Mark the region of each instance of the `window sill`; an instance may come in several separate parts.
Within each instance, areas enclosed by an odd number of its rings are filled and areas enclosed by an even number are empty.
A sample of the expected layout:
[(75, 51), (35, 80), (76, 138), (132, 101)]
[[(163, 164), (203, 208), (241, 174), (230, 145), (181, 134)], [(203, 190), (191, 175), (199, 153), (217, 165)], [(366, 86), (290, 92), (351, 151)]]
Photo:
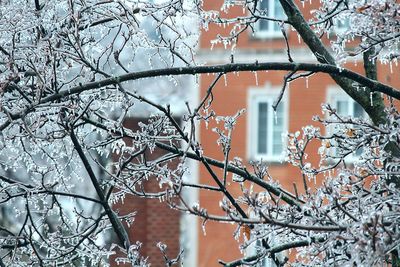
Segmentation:
[(259, 41), (260, 40), (284, 40), (284, 36), (283, 36), (281, 31), (277, 32), (254, 32), (254, 34), (252, 34), (250, 39), (253, 40)]

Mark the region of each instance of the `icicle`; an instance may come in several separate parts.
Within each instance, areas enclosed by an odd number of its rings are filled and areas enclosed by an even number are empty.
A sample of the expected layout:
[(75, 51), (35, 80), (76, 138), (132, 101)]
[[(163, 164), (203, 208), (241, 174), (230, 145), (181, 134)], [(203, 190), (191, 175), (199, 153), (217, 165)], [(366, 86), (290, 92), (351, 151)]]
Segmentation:
[(278, 124), (277, 112), (278, 111), (274, 110), (274, 116), (275, 124)]
[(226, 74), (223, 74), (224, 80), (224, 84), (226, 88), (227, 86), (227, 78)]
[(373, 105), (373, 95), (371, 91), (370, 93), (370, 102), (371, 108)]
[(206, 230), (205, 225), (207, 221), (205, 219), (202, 223), (202, 230), (205, 237), (206, 235)]
[(241, 231), (240, 230), (241, 227), (238, 228), (240, 229), (238, 229), (236, 234), (235, 232), (234, 239), (237, 241), (239, 241)]
[(390, 69), (390, 73), (393, 74), (393, 68), (392, 61), (389, 62)]
[(306, 78), (306, 87), (308, 90), (309, 86), (309, 80), (307, 76)]
[(257, 71), (254, 71), (255, 79), (257, 87), (259, 85), (258, 80), (258, 78)]

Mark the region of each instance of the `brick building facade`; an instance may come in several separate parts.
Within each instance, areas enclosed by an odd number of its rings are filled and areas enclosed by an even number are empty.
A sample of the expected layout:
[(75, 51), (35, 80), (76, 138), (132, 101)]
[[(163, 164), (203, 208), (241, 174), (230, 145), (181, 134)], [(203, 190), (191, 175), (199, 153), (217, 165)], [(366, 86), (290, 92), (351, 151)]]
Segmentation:
[[(242, 158), (250, 170), (249, 161), (262, 159), (267, 162), (270, 174), (287, 190), (294, 193), (293, 183), (297, 183), (297, 188), (301, 191), (302, 180), (300, 171), (291, 165), (282, 163), (282, 151), (286, 140), (281, 136), (286, 132), (293, 133), (302, 129), (305, 125), (315, 125), (324, 128), (311, 120), (314, 115), (324, 116), (321, 112), (321, 103), (328, 103), (335, 107), (341, 115), (364, 116), (358, 105), (340, 89), (327, 74), (319, 74), (292, 82), (286, 90), (285, 96), (275, 116), (271, 107), (281, 89), (286, 72), (274, 71), (267, 72), (262, 71), (257, 73), (243, 72), (236, 74), (229, 74), (214, 87), (212, 108), (219, 116), (231, 116), (244, 107), (247, 112), (238, 119), (232, 138), (231, 159), (236, 156)], [(256, 32), (243, 32), (233, 54), (235, 62), (288, 62), (285, 41), (279, 27), (273, 21), (255, 26)], [(238, 248), (239, 242), (233, 239), (234, 226), (207, 221), (205, 236), (199, 230), (199, 260), (196, 266), (219, 266), (218, 260), (229, 261), (243, 257)], [(208, 31), (202, 32), (198, 57), (202, 61), (208, 64), (225, 64), (231, 61), (231, 50), (226, 48), (221, 44), (215, 44), (210, 52), (210, 43), (219, 34), (229, 36), (230, 27), (210, 25)], [(223, 161), (222, 148), (216, 144), (217, 135), (209, 129), (219, 126), (213, 123), (207, 127), (203, 124), (201, 128), (200, 138), (205, 155)], [(287, 29), (287, 34), (292, 56), (295, 62), (316, 62), (316, 60), (297, 34)], [(209, 192), (200, 192), (199, 198), (200, 205), (208, 210), (210, 214), (223, 214), (219, 206), (222, 194)], [(400, 85), (400, 76), (393, 77), (392, 73), (399, 72), (399, 67), (378, 65), (378, 79), (390, 85)], [(204, 96), (208, 88), (215, 78), (215, 75), (202, 75), (200, 82), (200, 97)], [(319, 144), (315, 142), (309, 146), (309, 160), (314, 166), (318, 165), (320, 159), (317, 152)], [(260, 2), (270, 7), (271, 16), (281, 16), (276, 0), (264, 0)], [(364, 74), (363, 64), (359, 57), (345, 67)], [(200, 166), (199, 177), (200, 184), (213, 183), (206, 169)], [(205, 1), (205, 9), (219, 10), (223, 1)], [(243, 16), (243, 10), (241, 6), (230, 8), (229, 16)], [(307, 15), (309, 10), (318, 8), (319, 2), (314, 1), (301, 10)], [(232, 183), (229, 189), (237, 195), (241, 192), (238, 184)], [(316, 185), (322, 182), (318, 179)], [(328, 44), (329, 40), (323, 40)]]
[[(127, 214), (133, 211), (137, 212), (132, 227), (130, 227), (128, 232), (130, 239), (141, 242), (142, 246), (140, 250), (141, 256), (148, 257), (148, 262), (152, 264), (152, 266), (165, 266), (165, 262), (162, 254), (157, 246), (158, 241), (167, 245), (167, 255), (172, 258), (176, 257), (180, 251), (180, 212), (170, 209), (165, 202), (161, 202), (157, 199), (152, 199), (135, 197), (130, 195), (131, 196), (126, 197), (123, 204), (118, 207), (119, 213), (120, 215)], [(158, 183), (150, 183), (146, 186), (146, 190), (158, 190), (159, 187)], [(115, 264), (112, 266), (125, 266), (122, 264), (119, 265)]]
[[(168, 257), (174, 258), (179, 254), (180, 250), (181, 216), (181, 212), (169, 208), (167, 203), (156, 198), (147, 198), (130, 195), (126, 195), (125, 199), (114, 206), (114, 209), (118, 211), (120, 216), (126, 215), (134, 211), (136, 213), (134, 221), (131, 227), (127, 228), (129, 237), (132, 243), (137, 241), (141, 243), (140, 255), (148, 258), (148, 262), (155, 266), (165, 266), (163, 255), (157, 246), (157, 242), (161, 242), (167, 246), (166, 252)], [(160, 188), (158, 181), (150, 177), (147, 181), (142, 181), (143, 192), (150, 193), (162, 192), (165, 188)], [(131, 118), (126, 122), (126, 126), (134, 131), (139, 130), (139, 123), (146, 120), (142, 118)], [(146, 152), (146, 158), (149, 160), (162, 156), (165, 152), (156, 148), (153, 153)], [(114, 262), (112, 257), (113, 266), (129, 266), (131, 265), (118, 264)], [(171, 161), (171, 167), (179, 163), (176, 161)]]
[[(232, 137), (231, 159), (240, 156), (251, 170), (250, 161), (262, 159), (267, 162), (270, 174), (287, 190), (294, 193), (294, 182), (301, 192), (302, 176), (298, 169), (283, 162), (282, 152), (285, 145), (284, 133), (300, 131), (306, 125), (322, 126), (312, 121), (312, 117), (316, 115), (324, 116), (321, 112), (321, 103), (329, 103), (343, 115), (364, 116), (357, 105), (336, 85), (329, 75), (320, 74), (291, 82), (275, 116), (270, 107), (281, 89), (286, 72), (278, 71), (262, 72), (247, 72), (228, 74), (214, 87), (212, 108), (218, 115), (225, 116), (234, 115), (239, 110), (245, 108), (247, 112), (239, 118)], [(138, 211), (131, 235), (132, 240), (140, 240), (144, 245), (141, 253), (148, 257), (153, 266), (163, 266), (163, 257), (155, 245), (159, 240), (167, 244), (170, 255), (177, 255), (181, 238), (182, 221), (179, 213), (166, 208), (165, 203), (150, 199), (128, 198), (120, 208), (121, 214), (134, 210)], [(184, 266), (220, 266), (217, 260), (230, 261), (243, 257), (238, 247), (239, 243), (233, 238), (234, 226), (210, 221), (206, 223), (203, 230), (201, 223), (192, 220), (184, 226), (192, 233), (188, 241), (192, 256), (184, 262)], [(255, 24), (255, 32), (242, 33), (233, 55), (235, 62), (287, 62), (286, 43), (276, 23)], [(232, 60), (231, 50), (224, 48), (222, 44), (217, 44), (210, 50), (211, 42), (218, 34), (229, 35), (229, 27), (210, 25), (208, 30), (201, 33), (199, 50), (197, 55), (198, 61), (208, 64), (226, 64)], [(205, 155), (223, 161), (222, 148), (216, 144), (217, 134), (210, 130), (218, 125), (212, 122), (208, 126), (201, 124), (199, 137)], [(314, 57), (297, 34), (287, 29), (287, 35), (293, 60), (297, 62), (316, 62)], [(202, 191), (193, 195), (209, 213), (223, 215), (219, 205), (222, 195), (211, 191)], [(400, 70), (398, 66), (393, 66), (391, 71), (389, 66), (378, 65), (378, 79), (390, 85), (400, 85), (400, 76), (386, 75)], [(198, 173), (193, 169), (192, 178), (203, 184), (214, 184), (204, 167), (197, 166)], [(199, 87), (199, 100), (203, 97), (216, 76), (212, 75), (201, 75)], [(320, 160), (317, 152), (319, 144), (315, 142), (309, 146), (310, 162), (317, 166)], [(353, 61), (345, 66), (359, 73), (364, 73), (361, 58), (357, 58)], [(264, 0), (260, 3), (267, 4), (273, 12), (270, 16), (281, 16), (276, 0)], [(219, 10), (223, 1), (205, 0), (204, 9)], [(243, 16), (243, 9), (239, 7), (232, 7), (229, 16)], [(233, 183), (227, 188), (235, 195), (239, 195), (241, 191), (237, 184)], [(304, 7), (310, 10), (318, 8), (318, 0)], [(315, 184), (320, 184), (322, 180), (317, 180)], [(303, 9), (305, 15), (310, 13)], [(325, 39), (326, 45), (330, 41)]]

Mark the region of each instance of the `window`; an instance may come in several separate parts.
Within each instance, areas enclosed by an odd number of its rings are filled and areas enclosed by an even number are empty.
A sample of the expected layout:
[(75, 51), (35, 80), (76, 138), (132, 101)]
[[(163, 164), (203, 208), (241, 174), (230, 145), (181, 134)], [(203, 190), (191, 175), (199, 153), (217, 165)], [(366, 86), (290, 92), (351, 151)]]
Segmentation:
[(344, 18), (346, 19), (340, 20), (338, 19), (334, 20), (334, 26), (335, 26), (334, 30), (336, 34), (344, 34), (350, 27), (350, 22), (349, 18)]
[(334, 105), (336, 109), (338, 114), (342, 116), (348, 116), (356, 118), (360, 118), (364, 116), (364, 111), (362, 107), (348, 96), (347, 97), (346, 99), (336, 99)]
[(279, 94), (280, 89), (273, 90), (269, 89), (259, 90), (261, 89), (254, 89), (249, 91), (249, 104), (248, 102), (250, 120), (249, 118), (250, 142), (250, 159), (261, 159), (269, 161), (279, 161), (283, 158), (284, 142), (284, 137), (281, 135), (287, 131), (287, 112), (286, 110), (287, 102), (286, 98), (283, 98), (275, 112), (272, 107)]
[[(339, 89), (333, 88), (328, 89), (328, 103), (335, 109), (339, 116), (344, 118), (348, 117), (355, 118), (363, 118), (367, 116), (363, 108), (349, 96)], [(356, 160), (358, 156), (360, 156), (362, 152), (362, 148), (358, 148), (356, 152), (349, 155), (344, 159), (351, 161)], [(327, 129), (328, 133), (332, 134), (340, 129), (338, 128), (343, 126), (340, 125), (332, 125)], [(332, 155), (338, 155), (334, 151)]]
[(346, 4), (345, 6), (343, 2), (339, 3), (336, 9), (337, 14), (332, 18), (334, 29), (333, 29), (336, 34), (343, 34), (348, 30), (350, 29), (350, 17), (351, 13), (350, 13), (348, 8)]
[[(279, 23), (277, 22), (264, 19), (259, 19), (255, 25), (255, 33), (256, 37), (264, 38), (273, 37), (278, 37), (282, 36)], [(277, 19), (285, 19), (284, 12), (281, 5), (278, 0), (260, 0), (258, 8), (260, 12), (260, 17), (265, 17)]]

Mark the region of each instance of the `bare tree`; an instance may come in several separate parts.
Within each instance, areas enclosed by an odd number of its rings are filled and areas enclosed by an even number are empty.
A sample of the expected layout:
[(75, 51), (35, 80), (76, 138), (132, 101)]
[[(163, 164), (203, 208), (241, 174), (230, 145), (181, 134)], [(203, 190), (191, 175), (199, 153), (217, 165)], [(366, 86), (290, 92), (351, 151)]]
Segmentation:
[[(123, 199), (127, 194), (164, 199), (172, 208), (188, 212), (203, 219), (236, 223), (238, 236), (243, 228), (247, 233), (241, 245), (243, 249), (256, 243), (261, 244), (255, 255), (246, 256), (233, 262), (219, 262), (225, 266), (253, 265), (268, 257), (278, 265), (284, 265), (287, 259), (277, 256), (279, 252), (297, 248), (299, 256), (293, 265), (326, 265), (339, 264), (367, 266), (387, 264), (398, 267), (400, 183), (396, 172), (391, 169), (399, 154), (399, 115), (394, 102), (400, 99), (399, 90), (377, 80), (376, 60), (391, 64), (397, 64), (400, 22), (399, 4), (392, 0), (324, 0), (309, 22), (293, 0), (279, 0), (286, 18), (269, 17), (260, 0), (226, 1), (215, 10), (204, 10), (202, 1), (171, 0), (167, 1), (101, 1), (87, 0), (43, 1), (2, 0), (0, 8), (0, 81), (1, 103), (0, 116), (2, 168), (5, 172), (0, 177), (0, 204), (11, 208), (15, 224), (0, 225), (1, 266), (93, 265), (106, 264), (110, 255), (117, 250), (125, 254), (116, 261), (138, 266), (147, 266), (147, 260), (139, 255), (140, 245), (128, 237), (127, 231), (135, 216), (135, 210), (130, 214), (119, 214), (113, 210), (113, 204)], [(253, 162), (251, 166), (231, 154), (231, 135), (242, 109), (235, 116), (221, 117), (212, 110), (214, 87), (228, 72), (287, 71), (280, 95), (273, 106), (278, 108), (288, 82), (325, 72), (368, 113), (370, 119), (345, 118), (327, 104), (323, 109), (331, 116), (315, 119), (323, 124), (341, 126), (334, 134), (324, 136), (318, 128), (305, 126), (302, 133), (289, 134), (286, 161), (302, 170), (303, 179), (304, 193), (292, 194), (279, 186), (269, 174), (265, 162)], [(234, 47), (241, 35), (253, 30), (257, 21), (271, 21), (279, 25), (286, 39), (285, 27), (296, 31), (315, 57), (315, 63), (294, 62), (288, 43), (286, 62), (261, 62), (235, 63), (233, 56), (231, 63), (222, 65), (198, 65), (195, 58), (198, 30), (205, 29), (211, 24), (227, 25), (231, 31), (226, 37), (220, 33), (212, 43)], [(197, 106), (187, 104), (182, 123), (178, 123), (172, 111), (173, 106), (162, 102), (173, 92), (180, 75), (215, 74), (215, 80)], [(215, 130), (219, 137), (216, 141), (223, 147), (224, 161), (218, 161), (205, 156), (196, 135), (199, 121), (206, 123), (213, 120), (223, 122), (223, 127)], [(187, 203), (181, 194), (187, 188), (216, 191), (221, 194), (221, 208), (226, 216), (212, 214), (198, 204)], [(189, 161), (197, 161), (205, 168), (212, 179), (212, 184), (195, 184), (183, 180)], [(136, 132), (124, 126), (124, 120), (147, 105), (153, 114)], [(351, 27), (327, 47), (319, 37), (329, 34), (335, 26), (335, 21), (349, 18)], [(307, 161), (307, 146), (313, 140), (320, 140), (320, 166), (311, 166)], [(365, 75), (343, 68), (346, 59), (359, 55), (364, 58)], [(153, 97), (160, 87), (143, 86), (142, 80), (161, 79), (166, 85), (160, 96)], [(354, 166), (345, 165), (344, 157), (361, 147), (363, 152)], [(242, 188), (241, 197), (234, 196), (227, 186), (228, 173)], [(309, 181), (331, 170), (321, 188), (310, 189)], [(160, 182), (159, 192), (146, 192), (142, 184), (149, 179)], [(169, 258), (164, 245), (158, 244), (168, 267), (180, 261)], [(102, 235), (111, 231), (117, 235), (117, 244), (108, 244)], [(236, 5), (243, 6), (244, 16), (232, 17), (229, 10)], [(80, 183), (90, 185), (97, 194), (89, 196), (78, 187)], [(7, 170), (21, 170), (22, 166), (26, 173), (18, 173), (16, 179), (6, 175)], [(98, 159), (98, 154), (107, 156), (110, 160), (108, 165)], [(164, 151), (163, 155), (155, 158), (150, 155), (156, 150)], [(272, 244), (267, 240), (272, 234), (280, 242)], [(357, 44), (348, 49), (345, 44), (352, 39)], [(92, 206), (97, 206), (101, 212), (93, 215)], [(147, 69), (143, 68), (142, 60), (150, 61)], [(258, 185), (259, 190), (249, 190), (251, 184)], [(172, 168), (171, 161), (180, 162)], [(154, 61), (159, 68), (151, 68)]]

